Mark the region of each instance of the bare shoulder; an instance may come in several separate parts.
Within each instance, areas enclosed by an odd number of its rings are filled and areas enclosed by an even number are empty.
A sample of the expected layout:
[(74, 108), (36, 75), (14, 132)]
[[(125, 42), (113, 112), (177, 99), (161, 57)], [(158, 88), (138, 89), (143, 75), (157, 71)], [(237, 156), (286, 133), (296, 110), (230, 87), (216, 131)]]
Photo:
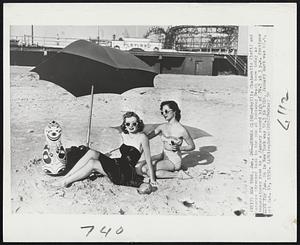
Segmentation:
[(180, 123), (179, 122), (179, 126), (182, 131), (187, 131), (186, 127)]
[(120, 134), (123, 139), (126, 138), (126, 134), (123, 132), (120, 133)]
[(184, 136), (188, 136), (189, 134), (188, 130), (181, 124), (179, 124), (179, 129), (180, 133)]
[(164, 124), (160, 124), (157, 128), (158, 129), (161, 131), (162, 131), (166, 130), (167, 127), (167, 123), (162, 123)]
[(142, 132), (140, 134), (140, 140), (143, 142), (148, 141), (148, 138), (146, 134)]

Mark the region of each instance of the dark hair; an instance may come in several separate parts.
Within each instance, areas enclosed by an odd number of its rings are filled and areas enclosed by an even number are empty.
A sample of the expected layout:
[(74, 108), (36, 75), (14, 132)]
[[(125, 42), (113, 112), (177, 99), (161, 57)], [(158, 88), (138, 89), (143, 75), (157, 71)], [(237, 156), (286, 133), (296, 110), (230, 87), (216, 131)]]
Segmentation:
[(160, 105), (160, 110), (162, 110), (163, 106), (167, 105), (169, 108), (175, 112), (175, 119), (178, 121), (180, 121), (181, 117), (181, 111), (178, 106), (178, 104), (174, 101), (163, 101)]
[(121, 125), (121, 130), (126, 134), (128, 134), (128, 130), (127, 132), (125, 124), (126, 118), (135, 117), (137, 121), (137, 132), (139, 132), (143, 131), (144, 127), (144, 123), (143, 122), (137, 114), (133, 112), (126, 112), (123, 116), (123, 121)]

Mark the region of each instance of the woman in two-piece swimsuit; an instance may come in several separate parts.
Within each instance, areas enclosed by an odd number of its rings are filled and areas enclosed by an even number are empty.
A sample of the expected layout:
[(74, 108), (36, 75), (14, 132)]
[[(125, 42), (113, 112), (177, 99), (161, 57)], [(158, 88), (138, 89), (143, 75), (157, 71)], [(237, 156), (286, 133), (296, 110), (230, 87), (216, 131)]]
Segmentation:
[[(167, 122), (158, 126), (156, 129), (148, 134), (148, 138), (150, 139), (160, 134), (163, 145), (163, 150), (161, 154), (152, 158), (152, 161), (157, 161), (154, 163), (155, 169), (155, 173), (157, 178), (192, 178), (181, 170), (182, 159), (181, 152), (184, 151), (191, 151), (195, 149), (195, 144), (189, 133), (180, 123), (181, 116), (181, 112), (176, 102), (174, 101), (163, 101), (160, 106), (161, 113)], [(140, 171), (145, 174), (149, 174), (148, 166), (145, 164), (140, 164)], [(186, 145), (182, 145), (183, 141), (185, 141)]]
[(183, 142), (183, 138), (182, 137), (176, 138), (178, 137), (169, 136), (165, 136), (163, 132), (161, 132), (161, 139), (163, 143), (164, 147), (164, 149), (162, 153), (162, 159), (171, 161), (172, 162), (174, 166), (174, 170), (179, 170), (181, 169), (182, 155), (181, 151), (177, 150), (167, 150), (167, 146), (171, 146), (175, 145), (179, 147), (181, 146)]
[(59, 186), (67, 186), (76, 181), (88, 177), (91, 173), (96, 172), (106, 176), (115, 184), (126, 186), (139, 187), (144, 181), (144, 177), (138, 174), (135, 167), (143, 153), (149, 170), (150, 169), (149, 173), (151, 184), (156, 186), (156, 181), (153, 166), (151, 162), (151, 158), (149, 140), (146, 135), (142, 131), (144, 126), (143, 122), (135, 112), (128, 112), (123, 115), (123, 122), (121, 126), (122, 131), (121, 135), (124, 143), (119, 148), (121, 154), (121, 158), (111, 158), (99, 152), (86, 147), (86, 153), (67, 174), (52, 184)]

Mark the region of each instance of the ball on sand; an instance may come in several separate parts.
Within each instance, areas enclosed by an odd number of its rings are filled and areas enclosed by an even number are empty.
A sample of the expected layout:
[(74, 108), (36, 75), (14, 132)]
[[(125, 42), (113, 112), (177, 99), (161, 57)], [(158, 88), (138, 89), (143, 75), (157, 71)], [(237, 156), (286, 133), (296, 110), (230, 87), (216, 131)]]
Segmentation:
[(144, 183), (142, 184), (141, 184), (137, 191), (138, 191), (139, 194), (150, 194), (152, 191), (152, 186), (148, 183)]

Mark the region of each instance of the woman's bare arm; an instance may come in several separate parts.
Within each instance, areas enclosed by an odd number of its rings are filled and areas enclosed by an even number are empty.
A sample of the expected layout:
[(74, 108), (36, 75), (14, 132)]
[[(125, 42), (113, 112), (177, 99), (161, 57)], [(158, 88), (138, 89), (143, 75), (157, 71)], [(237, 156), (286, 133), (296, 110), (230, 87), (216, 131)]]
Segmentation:
[(161, 130), (161, 125), (158, 126), (152, 131), (147, 134), (148, 139), (150, 140), (155, 137), (159, 134), (161, 133), (162, 129)]
[(151, 182), (155, 183), (156, 181), (155, 175), (154, 173), (154, 169), (152, 164), (151, 157), (150, 147), (149, 140), (146, 135), (143, 134), (142, 137), (142, 145), (144, 153), (145, 160), (147, 164), (149, 171), (150, 178)]
[(183, 138), (187, 144), (186, 146), (182, 146), (182, 145), (179, 147), (180, 151), (191, 151), (195, 149), (195, 145), (193, 140), (191, 136), (188, 131), (184, 128), (183, 134)]

